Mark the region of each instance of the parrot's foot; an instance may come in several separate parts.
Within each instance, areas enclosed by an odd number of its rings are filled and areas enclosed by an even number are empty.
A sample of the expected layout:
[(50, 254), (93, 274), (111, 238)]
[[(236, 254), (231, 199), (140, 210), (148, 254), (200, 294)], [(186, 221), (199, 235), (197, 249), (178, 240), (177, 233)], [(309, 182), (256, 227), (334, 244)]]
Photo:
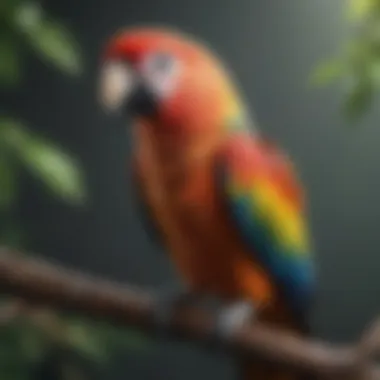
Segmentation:
[(177, 308), (183, 305), (194, 302), (198, 296), (193, 292), (186, 289), (180, 288), (182, 289), (174, 288), (172, 289), (168, 288), (157, 292), (155, 297), (155, 303), (153, 307), (153, 319), (159, 334), (164, 334), (170, 326), (172, 319)]
[(223, 340), (230, 338), (238, 329), (252, 321), (255, 315), (255, 309), (253, 304), (247, 301), (238, 301), (230, 305), (226, 306), (219, 310), (216, 317), (216, 322), (214, 331), (215, 335), (218, 340), (222, 339)]

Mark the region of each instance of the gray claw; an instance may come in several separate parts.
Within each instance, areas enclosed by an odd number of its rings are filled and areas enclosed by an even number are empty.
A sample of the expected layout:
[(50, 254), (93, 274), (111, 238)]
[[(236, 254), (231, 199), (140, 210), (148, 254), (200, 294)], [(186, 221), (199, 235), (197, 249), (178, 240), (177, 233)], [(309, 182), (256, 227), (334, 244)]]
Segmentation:
[(238, 329), (252, 321), (255, 315), (255, 309), (253, 304), (247, 301), (238, 301), (230, 305), (222, 308), (219, 312), (216, 319), (215, 333), (223, 339), (228, 338)]

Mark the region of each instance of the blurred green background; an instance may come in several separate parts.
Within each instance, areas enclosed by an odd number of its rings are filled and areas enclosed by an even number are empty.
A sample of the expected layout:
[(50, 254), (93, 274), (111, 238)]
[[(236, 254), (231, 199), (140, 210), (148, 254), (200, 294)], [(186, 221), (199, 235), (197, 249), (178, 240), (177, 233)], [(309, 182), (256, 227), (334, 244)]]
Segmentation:
[[(40, 378), (65, 380), (103, 378), (99, 373), (105, 369), (114, 349), (133, 349), (140, 348), (142, 340), (137, 334), (117, 331), (104, 323), (95, 323), (75, 317), (66, 317), (44, 308), (34, 308), (24, 304), (20, 301), (5, 297), (1, 300), (0, 315), (0, 379), (5, 380), (41, 379)], [(73, 154), (56, 142), (41, 133), (36, 132), (32, 125), (17, 115), (3, 109), (0, 118), (0, 245), (21, 249), (31, 248), (27, 232), (24, 227), (22, 218), (18, 217), (17, 211), (23, 174), (27, 174), (52, 196), (72, 207), (84, 207), (87, 199), (87, 188), (82, 167)], [(1, 21), (0, 54), (0, 80), (5, 91), (14, 92), (24, 85), (24, 76), (28, 74), (27, 57), (31, 53), (44, 63), (59, 71), (64, 76), (81, 77), (84, 67), (81, 49), (74, 37), (65, 26), (43, 9), (39, 2), (7, 0), (0, 5)]]
[[(369, 255), (355, 258), (355, 250), (372, 251), (377, 233), (367, 237), (369, 229), (359, 228), (375, 222), (380, 214), (364, 215), (360, 210), (371, 207), (379, 187), (368, 179), (379, 173), (378, 164), (369, 169), (364, 160), (361, 168), (354, 156), (376, 151), (378, 136), (368, 135), (369, 125), (378, 127), (379, 116), (372, 117), (379, 104), (376, 99), (380, 83), (380, 0), (362, 0), (340, 1), (338, 6), (331, 7), (328, 0), (319, 2), (290, 0), (284, 6), (270, 0), (263, 5), (253, 1), (250, 16), (246, 4), (226, 0), (224, 10), (217, 9), (214, 1), (195, 3), (185, 16), (177, 2), (164, 1), (161, 8), (153, 7), (146, 2), (124, 4), (119, 1), (56, 1), (55, 5), (21, 0), (3, 0), (0, 5), (0, 79), (7, 101), (2, 105), (0, 119), (0, 244), (38, 252), (76, 266), (116, 278), (149, 285), (174, 275), (163, 257), (150, 257), (151, 247), (141, 242), (147, 238), (138, 232), (140, 243), (134, 240), (137, 228), (133, 207), (127, 203), (128, 176), (124, 176), (124, 151), (129, 149), (130, 138), (123, 142), (121, 129), (103, 128), (109, 122), (102, 116), (93, 100), (93, 88), (100, 42), (122, 24), (144, 21), (156, 21), (174, 23), (209, 40), (228, 58), (240, 77), (245, 78), (243, 87), (266, 130), (293, 152), (311, 195), (312, 210), (320, 209), (312, 214), (317, 241), (345, 240), (347, 220), (357, 220), (357, 224), (348, 226), (348, 230), (357, 234), (357, 240), (348, 243), (352, 248), (350, 265), (346, 263), (342, 284), (332, 268), (341, 268), (348, 252), (344, 245), (322, 243), (325, 266), (322, 270), (322, 308), (330, 311), (338, 296), (344, 302), (341, 310), (362, 309), (362, 314), (351, 313), (345, 325), (338, 322), (343, 316), (320, 311), (316, 315), (316, 329), (329, 338), (351, 338), (377, 307), (374, 303), (380, 287)], [(147, 344), (137, 333), (116, 330), (105, 324), (56, 314), (52, 310), (27, 309), (17, 300), (3, 298), (0, 310), (0, 380), (43, 379), (101, 379), (129, 374), (135, 379), (164, 378), (190, 378), (194, 372), (183, 370), (170, 347), (161, 356), (146, 352)], [(219, 361), (206, 363), (186, 350), (181, 354), (199, 361), (205, 379), (221, 367)], [(359, 127), (354, 138), (361, 144), (339, 152), (340, 144), (351, 131), (343, 128), (353, 125)], [(357, 289), (368, 294), (367, 307), (355, 302), (359, 300), (341, 294), (343, 288), (350, 294)], [(319, 94), (302, 106), (298, 98), (311, 91)], [(157, 369), (150, 374), (143, 364), (136, 367), (131, 361), (150, 364)], [(368, 272), (366, 286), (357, 275), (359, 269)], [(339, 168), (340, 182), (334, 182), (337, 173), (325, 174), (333, 167)], [(333, 94), (329, 107), (320, 100), (327, 93)], [(210, 26), (207, 16), (220, 21), (219, 26)], [(326, 257), (329, 251), (340, 251), (342, 256)], [(218, 378), (231, 378), (230, 372), (224, 371)], [(129, 364), (120, 364), (126, 356), (131, 357)], [(323, 134), (317, 135), (314, 128), (323, 128)], [(327, 44), (329, 32), (335, 45)], [(355, 207), (349, 199), (362, 200)], [(261, 33), (251, 32), (252, 23)], [(282, 42), (275, 42), (281, 36), (275, 33), (284, 33)], [(349, 150), (352, 159), (343, 162)], [(344, 330), (333, 336), (338, 326)], [(340, 38), (342, 29), (349, 31)], [(366, 158), (373, 163), (375, 156)], [(334, 205), (340, 212), (332, 212)], [(370, 186), (375, 193), (368, 194)]]
[(320, 86), (338, 83), (342, 84), (344, 89), (344, 97), (342, 106), (342, 110), (348, 122), (353, 122), (357, 123), (370, 108), (373, 104), (374, 100), (378, 94), (380, 83), (380, 1), (376, 0), (349, 0), (346, 7), (345, 14), (352, 28), (352, 37), (340, 48), (335, 56), (320, 64), (314, 72), (311, 79), (311, 83)]

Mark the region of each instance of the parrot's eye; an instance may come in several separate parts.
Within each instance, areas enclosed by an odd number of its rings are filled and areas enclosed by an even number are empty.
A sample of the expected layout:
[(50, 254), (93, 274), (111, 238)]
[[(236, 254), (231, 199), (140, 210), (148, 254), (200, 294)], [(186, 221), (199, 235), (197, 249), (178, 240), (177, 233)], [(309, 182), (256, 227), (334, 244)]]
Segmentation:
[(170, 95), (175, 88), (177, 81), (179, 69), (179, 63), (172, 55), (162, 52), (158, 52), (148, 56), (144, 61), (142, 67), (142, 73), (145, 79), (148, 83), (152, 91), (161, 97)]
[(145, 62), (145, 70), (153, 74), (166, 73), (170, 73), (174, 66), (174, 60), (169, 54), (163, 53), (155, 53), (147, 58)]

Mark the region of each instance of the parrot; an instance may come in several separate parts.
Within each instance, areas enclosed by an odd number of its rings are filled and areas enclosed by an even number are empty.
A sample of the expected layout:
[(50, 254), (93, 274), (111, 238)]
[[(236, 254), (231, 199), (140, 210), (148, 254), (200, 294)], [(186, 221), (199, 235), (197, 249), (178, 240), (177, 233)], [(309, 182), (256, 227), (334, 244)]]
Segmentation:
[[(166, 316), (177, 302), (204, 296), (216, 297), (224, 303), (217, 313), (216, 330), (226, 338), (240, 324), (261, 321), (299, 336), (310, 336), (310, 312), (316, 285), (315, 261), (308, 222), (305, 191), (292, 160), (278, 145), (259, 131), (237, 81), (232, 72), (214, 50), (201, 40), (174, 28), (159, 26), (131, 26), (118, 31), (109, 38), (101, 53), (97, 92), (100, 104), (109, 113), (116, 113), (130, 119), (133, 138), (132, 169), (132, 183), (143, 221), (149, 234), (160, 247), (166, 251), (184, 285), (180, 291), (169, 291), (157, 306), (157, 318)], [(306, 378), (298, 373), (249, 358), (239, 358), (237, 363), (239, 380), (297, 380)]]

